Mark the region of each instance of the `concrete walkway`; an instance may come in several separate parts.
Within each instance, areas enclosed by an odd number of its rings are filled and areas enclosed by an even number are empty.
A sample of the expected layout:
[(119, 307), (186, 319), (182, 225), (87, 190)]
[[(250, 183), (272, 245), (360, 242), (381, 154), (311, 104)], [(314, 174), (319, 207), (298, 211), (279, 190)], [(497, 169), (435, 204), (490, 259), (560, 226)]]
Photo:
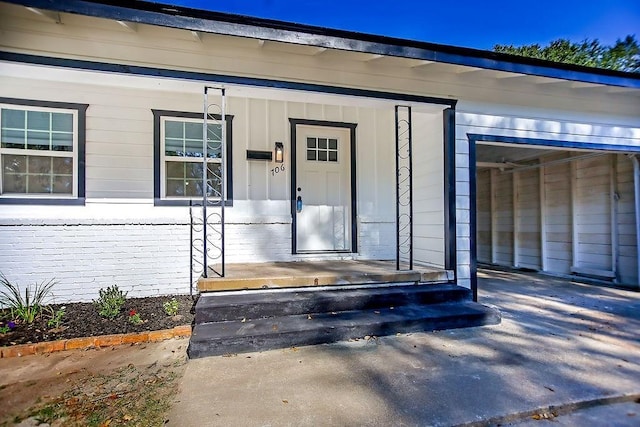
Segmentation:
[[(610, 288), (578, 284), (538, 275), (503, 272), (480, 272), (480, 302), (500, 308), (503, 316), (503, 324), (486, 327), (365, 339), (351, 342), (193, 360), (189, 362), (169, 418), (169, 426), (272, 426), (451, 425), (483, 423), (531, 425), (534, 415), (545, 423), (548, 417), (572, 426), (572, 416), (588, 415), (594, 410), (601, 425), (640, 425), (640, 404), (632, 402), (640, 395), (640, 293)], [(592, 417), (589, 425), (599, 425)]]

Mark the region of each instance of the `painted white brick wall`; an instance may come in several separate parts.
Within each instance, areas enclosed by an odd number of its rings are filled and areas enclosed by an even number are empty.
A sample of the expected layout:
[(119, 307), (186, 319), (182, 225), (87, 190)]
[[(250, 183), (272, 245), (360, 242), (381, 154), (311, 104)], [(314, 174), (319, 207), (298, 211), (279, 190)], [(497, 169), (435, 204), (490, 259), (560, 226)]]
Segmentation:
[(14, 281), (23, 286), (52, 279), (58, 281), (53, 291), (54, 302), (89, 301), (97, 297), (99, 289), (115, 284), (121, 289), (128, 292), (130, 297), (189, 293), (189, 227), (185, 224), (85, 224), (75, 225), (0, 225), (0, 269), (10, 281)]

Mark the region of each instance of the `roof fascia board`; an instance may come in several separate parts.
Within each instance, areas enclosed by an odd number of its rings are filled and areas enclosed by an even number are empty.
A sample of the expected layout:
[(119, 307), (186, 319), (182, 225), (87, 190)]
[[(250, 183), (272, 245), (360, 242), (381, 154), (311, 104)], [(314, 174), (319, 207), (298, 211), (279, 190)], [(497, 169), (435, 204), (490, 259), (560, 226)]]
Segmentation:
[(468, 140), (474, 143), (480, 142), (513, 144), (526, 146), (529, 145), (543, 147), (551, 147), (572, 149), (613, 151), (618, 152), (631, 152), (636, 153), (640, 152), (640, 146), (594, 143), (575, 142), (571, 141), (544, 139), (537, 138), (517, 137), (499, 135), (467, 133)]
[[(147, 9), (132, 7), (143, 2), (132, 2), (127, 6), (80, 0), (6, 0), (10, 3), (60, 12), (188, 30), (311, 46), (408, 58), (529, 75), (613, 86), (636, 88), (640, 89), (640, 74), (583, 69), (587, 67), (558, 65), (554, 64), (544, 65), (545, 61), (534, 60), (474, 49), (440, 45), (343, 31), (220, 13), (212, 13), (217, 19), (178, 14), (195, 10), (158, 4), (146, 3)], [(370, 41), (365, 38), (374, 38), (383, 41)], [(148, 10), (154, 6), (158, 10)], [(244, 19), (247, 23), (237, 22)]]

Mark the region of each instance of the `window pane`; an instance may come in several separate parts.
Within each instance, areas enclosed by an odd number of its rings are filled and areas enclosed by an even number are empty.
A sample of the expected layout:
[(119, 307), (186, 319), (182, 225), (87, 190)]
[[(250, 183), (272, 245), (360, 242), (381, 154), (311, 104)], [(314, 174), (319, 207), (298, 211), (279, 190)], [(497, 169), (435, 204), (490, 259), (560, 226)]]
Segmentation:
[(52, 133), (52, 149), (56, 151), (64, 151), (69, 152), (73, 151), (73, 135), (66, 133)]
[(307, 138), (307, 148), (316, 148), (316, 139), (314, 138)]
[(50, 131), (50, 123), (51, 113), (47, 112), (33, 111), (27, 111), (27, 129), (31, 130), (35, 130)]
[(222, 128), (220, 124), (208, 124), (208, 140), (211, 141), (221, 141), (222, 137), (222, 132), (221, 130)]
[(169, 156), (184, 156), (183, 145), (183, 140), (169, 139), (165, 139), (165, 154)]
[(221, 145), (222, 145), (220, 141), (209, 141), (208, 144), (208, 157), (211, 158), (221, 158), (222, 154), (221, 153)]
[(166, 170), (166, 174), (167, 178), (175, 178), (184, 179), (184, 162), (167, 161), (165, 162)]
[(59, 175), (73, 175), (73, 159), (69, 157), (53, 157), (53, 173)]
[(27, 156), (21, 155), (2, 155), (3, 171), (5, 173), (12, 173), (25, 174), (27, 171)]
[(27, 149), (44, 150), (50, 150), (50, 145), (49, 140), (50, 134), (49, 132), (33, 131), (27, 131)]
[(51, 175), (27, 175), (27, 193), (51, 193), (52, 191)]
[[(53, 150), (72, 153), (75, 129), (73, 114), (65, 112), (17, 110), (7, 109), (2, 109), (1, 116), (2, 123), (1, 138), (1, 147), (22, 150), (37, 150), (44, 151)], [(66, 157), (55, 157), (44, 155), (32, 155), (25, 151), (25, 155), (16, 155), (4, 154), (0, 155), (2, 178), (2, 187), (0, 193), (65, 194), (73, 194), (74, 172), (74, 162), (72, 156)]]
[(73, 115), (66, 113), (52, 113), (52, 130), (55, 131), (65, 132), (72, 133), (73, 131)]
[(7, 173), (5, 168), (3, 168), (3, 178), (2, 182), (3, 186), (2, 191), (4, 193), (26, 193), (26, 175)]
[(187, 197), (201, 197), (202, 195), (202, 181), (200, 180), (186, 180), (185, 183), (185, 192)]
[(184, 186), (184, 180), (167, 179), (166, 184), (166, 197), (182, 197), (185, 195)]
[(176, 138), (181, 139), (184, 137), (183, 132), (183, 123), (174, 121), (165, 121), (165, 138)]
[(1, 118), (2, 122), (2, 128), (4, 129), (8, 128), (19, 129), (25, 129), (25, 114), (26, 112), (22, 110), (2, 109), (2, 114)]
[(339, 154), (335, 151), (329, 151), (328, 156), (329, 161), (333, 162), (337, 162), (338, 157), (337, 154)]
[(208, 163), (208, 194), (209, 196), (218, 198), (222, 197), (221, 190), (222, 186), (221, 173), (221, 163)]
[(316, 160), (316, 151), (314, 150), (307, 150), (307, 160)]
[(202, 151), (203, 153), (202, 147), (203, 143), (202, 139), (198, 140), (185, 140), (185, 156), (190, 157), (202, 157)]
[(327, 139), (325, 138), (319, 138), (318, 141), (318, 148), (322, 149), (326, 149), (327, 147)]
[(329, 149), (337, 149), (337, 140), (335, 139), (329, 139), (329, 141), (328, 145)]
[(185, 174), (184, 176), (188, 179), (197, 179), (202, 180), (202, 163), (194, 163), (190, 162), (188, 163), (184, 163), (185, 167)]
[(11, 130), (3, 129), (1, 135), (3, 148), (14, 148), (25, 149), (25, 132), (22, 130)]
[(318, 151), (318, 161), (327, 161), (327, 152), (325, 151)]
[(29, 156), (28, 161), (28, 170), (29, 174), (51, 174), (51, 157)]
[(62, 194), (72, 194), (73, 186), (73, 180), (72, 176), (66, 176), (54, 175), (53, 180), (53, 193)]
[(203, 123), (184, 122), (185, 130), (185, 139), (194, 139), (202, 141), (203, 137), (202, 133), (203, 127)]
[[(167, 175), (166, 182), (166, 197), (202, 197), (202, 163), (194, 162), (171, 161), (166, 163), (166, 171)], [(212, 197), (220, 197), (220, 192), (221, 184), (220, 173), (221, 165), (218, 163), (208, 163), (208, 195)]]

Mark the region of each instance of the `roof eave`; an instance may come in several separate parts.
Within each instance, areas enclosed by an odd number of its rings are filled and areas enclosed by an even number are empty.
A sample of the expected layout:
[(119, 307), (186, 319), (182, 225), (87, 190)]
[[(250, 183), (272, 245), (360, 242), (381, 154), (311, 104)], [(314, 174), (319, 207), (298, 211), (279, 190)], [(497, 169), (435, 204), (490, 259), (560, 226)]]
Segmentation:
[(65, 0), (5, 0), (23, 6), (81, 15), (223, 35), (254, 38), (263, 40), (390, 56), (401, 57), (529, 75), (621, 87), (640, 88), (640, 74), (598, 69), (567, 64), (562, 64), (487, 51), (386, 37), (257, 18), (213, 12), (139, 1), (126, 2), (126, 7), (115, 1)]

